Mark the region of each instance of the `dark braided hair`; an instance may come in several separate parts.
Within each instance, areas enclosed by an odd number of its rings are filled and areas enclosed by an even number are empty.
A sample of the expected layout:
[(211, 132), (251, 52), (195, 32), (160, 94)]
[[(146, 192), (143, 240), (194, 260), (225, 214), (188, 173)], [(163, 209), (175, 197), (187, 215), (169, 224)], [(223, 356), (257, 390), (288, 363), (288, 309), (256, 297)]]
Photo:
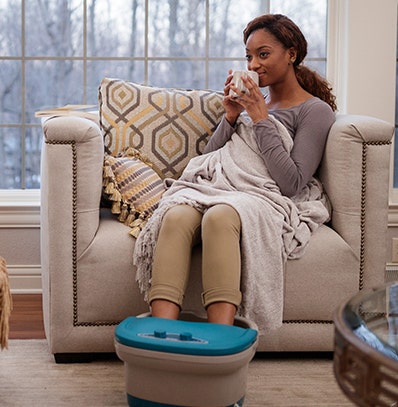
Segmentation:
[(302, 64), (304, 59), (307, 54), (307, 42), (303, 34), (297, 25), (286, 16), (279, 14), (267, 14), (258, 17), (250, 21), (242, 33), (245, 45), (249, 36), (256, 31), (262, 29), (268, 32), (276, 38), (282, 45), (285, 49), (294, 48), (297, 54), (296, 59), (293, 64), (298, 82), (306, 91), (328, 103), (334, 112), (337, 108), (335, 101), (336, 99), (331, 87), (327, 80), (326, 80), (316, 72)]

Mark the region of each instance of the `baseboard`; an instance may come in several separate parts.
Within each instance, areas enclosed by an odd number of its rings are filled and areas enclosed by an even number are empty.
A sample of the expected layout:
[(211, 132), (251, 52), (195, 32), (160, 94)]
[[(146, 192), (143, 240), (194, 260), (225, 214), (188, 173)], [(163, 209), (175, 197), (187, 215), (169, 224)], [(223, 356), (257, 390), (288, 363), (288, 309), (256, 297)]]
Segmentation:
[(7, 264), (7, 271), (9, 276), (10, 288), (12, 294), (42, 294), (41, 269), (40, 265), (11, 265)]

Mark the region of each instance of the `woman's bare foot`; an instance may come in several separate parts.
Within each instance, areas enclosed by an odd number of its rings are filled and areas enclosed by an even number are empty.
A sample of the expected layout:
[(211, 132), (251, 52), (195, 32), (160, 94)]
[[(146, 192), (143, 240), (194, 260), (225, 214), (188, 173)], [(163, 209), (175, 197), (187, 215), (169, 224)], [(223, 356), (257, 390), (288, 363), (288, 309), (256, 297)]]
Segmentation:
[(225, 302), (218, 302), (210, 304), (207, 308), (208, 322), (215, 323), (230, 325), (234, 324), (235, 315), (237, 310), (235, 305)]
[(178, 319), (180, 311), (180, 307), (176, 304), (167, 300), (153, 300), (151, 303), (151, 313), (153, 317), (156, 317), (170, 319), (174, 320)]

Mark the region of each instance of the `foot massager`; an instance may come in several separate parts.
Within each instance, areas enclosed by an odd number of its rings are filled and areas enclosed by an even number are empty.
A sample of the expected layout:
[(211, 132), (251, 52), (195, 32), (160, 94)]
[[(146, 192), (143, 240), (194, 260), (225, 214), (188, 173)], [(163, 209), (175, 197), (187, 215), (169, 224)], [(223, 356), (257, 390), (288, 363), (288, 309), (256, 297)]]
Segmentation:
[(229, 407), (242, 406), (246, 388), (248, 366), (255, 353), (257, 345), (257, 327), (250, 321), (237, 317), (233, 326), (205, 322), (193, 314), (184, 313), (178, 321), (152, 317), (148, 314), (135, 317), (129, 317), (120, 323), (115, 330), (115, 346), (118, 357), (124, 362), (127, 398), (129, 407)]

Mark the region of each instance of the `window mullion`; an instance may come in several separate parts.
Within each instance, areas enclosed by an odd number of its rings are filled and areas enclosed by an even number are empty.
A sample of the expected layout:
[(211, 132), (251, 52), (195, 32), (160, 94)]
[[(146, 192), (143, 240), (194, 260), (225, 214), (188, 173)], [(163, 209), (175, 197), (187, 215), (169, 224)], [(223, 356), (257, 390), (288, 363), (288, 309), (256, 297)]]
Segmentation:
[(21, 55), (22, 53), (21, 62), (21, 126), (21, 165), (20, 170), (21, 184), (21, 188), (26, 189), (26, 127), (26, 94), (25, 90), (26, 82), (26, 55), (25, 48), (26, 50), (25, 37), (25, 0), (22, 0), (21, 20)]

